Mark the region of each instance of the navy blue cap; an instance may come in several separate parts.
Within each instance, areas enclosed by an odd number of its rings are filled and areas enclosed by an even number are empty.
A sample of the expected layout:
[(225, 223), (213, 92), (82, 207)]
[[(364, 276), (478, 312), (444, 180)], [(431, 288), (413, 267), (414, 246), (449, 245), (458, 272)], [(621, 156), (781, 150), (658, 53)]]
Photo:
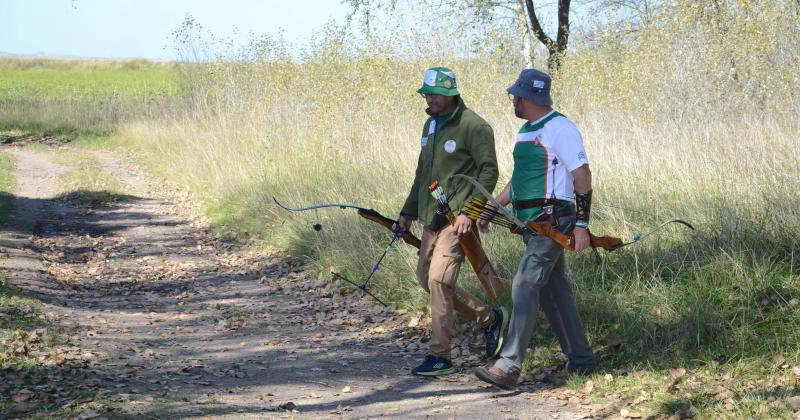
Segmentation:
[(524, 69), (520, 74), (516, 82), (506, 90), (509, 94), (526, 99), (538, 105), (547, 106), (553, 105), (553, 101), (550, 95), (551, 85), (552, 81), (549, 75), (539, 70), (530, 68), (532, 69)]

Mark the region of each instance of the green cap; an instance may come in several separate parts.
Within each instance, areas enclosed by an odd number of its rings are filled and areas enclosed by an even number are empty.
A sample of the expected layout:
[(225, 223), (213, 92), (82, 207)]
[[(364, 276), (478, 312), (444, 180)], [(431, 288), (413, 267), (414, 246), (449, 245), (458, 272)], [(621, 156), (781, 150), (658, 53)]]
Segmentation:
[(450, 69), (446, 67), (434, 67), (427, 70), (425, 74), (422, 86), (416, 91), (421, 94), (437, 94), (447, 96), (455, 96), (460, 94), (457, 88), (455, 73)]

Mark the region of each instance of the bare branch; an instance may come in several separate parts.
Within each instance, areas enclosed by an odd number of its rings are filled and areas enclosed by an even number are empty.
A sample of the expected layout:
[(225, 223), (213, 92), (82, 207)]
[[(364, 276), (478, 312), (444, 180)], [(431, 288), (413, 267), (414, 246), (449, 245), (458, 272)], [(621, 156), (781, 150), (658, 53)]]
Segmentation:
[(567, 48), (569, 33), (569, 28), (570, 24), (569, 20), (570, 4), (571, 0), (559, 0), (558, 13), (558, 18), (557, 47), (559, 53), (563, 53)]
[(542, 27), (536, 14), (532, 0), (525, 0), (525, 3), (528, 14), (528, 17), (531, 24), (533, 33), (537, 38), (541, 42), (548, 48), (548, 52), (553, 50), (554, 42), (544, 31)]

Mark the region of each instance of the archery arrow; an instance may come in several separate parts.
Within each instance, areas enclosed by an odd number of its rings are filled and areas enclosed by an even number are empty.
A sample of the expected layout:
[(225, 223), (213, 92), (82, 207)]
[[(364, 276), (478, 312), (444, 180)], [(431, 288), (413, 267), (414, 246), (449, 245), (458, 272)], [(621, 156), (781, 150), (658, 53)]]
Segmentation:
[[(495, 206), (491, 211), (500, 213), (508, 220), (513, 223), (517, 229), (511, 229), (515, 233), (521, 233), (524, 231), (531, 233), (549, 237), (566, 249), (572, 250), (574, 247), (574, 236), (565, 234), (559, 231), (549, 223), (530, 222), (526, 223), (517, 218), (508, 209), (503, 206), (476, 180), (468, 175), (460, 174), (455, 174), (450, 177), (454, 177), (463, 179), (471, 184)], [(672, 223), (676, 223), (684, 225), (692, 230), (696, 229), (689, 223), (680, 219), (672, 219), (661, 224), (655, 228), (644, 234), (635, 236), (632, 241), (623, 243), (619, 238), (607, 236), (596, 236), (589, 232), (590, 240), (590, 244), (592, 248), (600, 247), (610, 252), (641, 241), (666, 226)]]

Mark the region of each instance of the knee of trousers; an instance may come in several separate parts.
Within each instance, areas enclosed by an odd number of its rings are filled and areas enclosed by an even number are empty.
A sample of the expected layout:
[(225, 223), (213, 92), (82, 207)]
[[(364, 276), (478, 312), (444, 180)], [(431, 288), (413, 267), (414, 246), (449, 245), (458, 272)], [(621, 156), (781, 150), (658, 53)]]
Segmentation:
[(539, 272), (534, 275), (520, 276), (514, 279), (512, 286), (512, 296), (517, 297), (533, 298), (541, 293), (541, 290), (546, 287), (548, 280), (542, 272)]
[(547, 284), (553, 268), (554, 261), (545, 257), (536, 255), (529, 255), (523, 257), (517, 272), (513, 281), (513, 288), (540, 288)]
[(422, 268), (421, 266), (417, 266), (416, 275), (418, 282), (422, 289), (429, 293), (430, 293), (429, 282), (428, 271), (428, 267)]
[(427, 274), (427, 285), (431, 287), (436, 287), (448, 289), (455, 289), (460, 267), (465, 257), (458, 255), (441, 255), (431, 261), (430, 267)]

